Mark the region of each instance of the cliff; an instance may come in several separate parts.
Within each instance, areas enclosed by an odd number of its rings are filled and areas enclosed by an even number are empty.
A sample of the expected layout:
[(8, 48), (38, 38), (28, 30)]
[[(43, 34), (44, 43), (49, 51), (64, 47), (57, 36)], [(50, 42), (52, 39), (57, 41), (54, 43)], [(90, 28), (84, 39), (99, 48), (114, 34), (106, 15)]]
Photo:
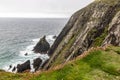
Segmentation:
[(21, 73), (14, 74), (5, 72), (0, 70), (0, 80), (120, 80), (120, 51), (120, 47), (117, 47), (109, 46), (104, 49), (97, 47), (99, 48), (92, 48), (87, 51), (83, 53), (85, 55), (81, 55), (79, 56), (75, 59), (71, 61), (68, 61), (68, 63), (63, 65), (61, 64), (56, 66), (50, 70), (44, 72), (40, 72), (40, 71), (33, 74), (31, 73), (25, 73), (19, 74)]
[(85, 51), (92, 47), (103, 46), (107, 44), (111, 44), (115, 46), (120, 46), (120, 0), (97, 0), (95, 1), (86, 7), (78, 11), (74, 14), (72, 16), (64, 28), (59, 35), (49, 51), (48, 54), (51, 56), (47, 63), (43, 66), (43, 69), (49, 69), (59, 64), (62, 64), (66, 62), (75, 58), (80, 55)]
[[(74, 14), (73, 14), (68, 22), (55, 41), (51, 48), (49, 49), (48, 54), (51, 58), (48, 60), (42, 65), (41, 70), (33, 74), (25, 73), (21, 74), (17, 73), (18, 74), (13, 74), (2, 71), (0, 71), (0, 80), (5, 80), (3, 79), (9, 80), (13, 79), (18, 80), (65, 80), (120, 80), (120, 29), (120, 0), (97, 0), (92, 3), (86, 7), (78, 11)], [(34, 62), (38, 62), (34, 64), (35, 69), (38, 70), (41, 63), (41, 60), (36, 59)], [(109, 46), (109, 44), (111, 45), (113, 46)]]

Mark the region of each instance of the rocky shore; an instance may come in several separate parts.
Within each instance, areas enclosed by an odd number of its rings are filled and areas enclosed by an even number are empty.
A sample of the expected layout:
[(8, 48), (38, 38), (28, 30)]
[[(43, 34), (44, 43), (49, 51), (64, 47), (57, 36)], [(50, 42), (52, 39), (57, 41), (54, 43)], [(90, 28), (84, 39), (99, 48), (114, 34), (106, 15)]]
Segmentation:
[[(116, 1), (110, 0), (111, 1), (103, 0), (97, 0), (95, 1), (86, 7), (78, 11), (74, 14), (73, 14), (68, 22), (59, 35), (56, 39), (53, 45), (50, 47), (49, 43), (46, 41), (45, 36), (41, 39), (40, 40), (34, 48), (33, 51), (36, 53), (45, 53), (49, 55), (50, 59), (49, 59), (44, 63), (42, 63), (42, 60), (38, 58), (33, 61), (33, 66), (35, 70), (35, 71), (40, 69), (40, 65), (41, 67), (42, 65), (41, 70), (47, 70), (57, 65), (66, 63), (67, 62), (74, 59), (85, 51), (93, 47), (101, 47), (110, 44), (116, 46), (120, 46), (120, 0), (114, 0)], [(28, 59), (28, 61), (22, 64), (17, 65), (17, 70), (18, 72), (22, 72), (26, 70), (30, 69), (30, 62)]]

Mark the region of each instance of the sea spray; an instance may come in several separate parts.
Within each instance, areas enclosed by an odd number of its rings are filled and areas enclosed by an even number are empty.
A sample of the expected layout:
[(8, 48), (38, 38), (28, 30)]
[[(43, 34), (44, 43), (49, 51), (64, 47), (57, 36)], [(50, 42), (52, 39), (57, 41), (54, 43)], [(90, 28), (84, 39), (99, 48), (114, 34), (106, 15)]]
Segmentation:
[[(21, 58), (15, 60), (11, 60), (14, 62), (13, 63), (8, 65), (2, 68), (6, 71), (9, 72), (11, 72), (16, 73), (17, 71), (17, 70), (16, 66), (17, 68), (17, 64), (21, 64), (26, 61), (29, 60), (30, 60), (30, 65), (31, 69), (30, 72), (34, 72), (35, 70), (33, 66), (33, 60), (37, 58), (39, 58), (43, 61), (42, 62), (39, 67), (39, 68), (43, 65), (45, 61), (49, 59), (49, 56), (46, 54), (37, 54), (32, 51), (34, 47), (40, 39), (41, 38), (38, 38), (30, 40), (32, 41), (30, 45), (27, 46), (24, 50), (20, 51), (19, 57)], [(48, 35), (47, 37), (46, 35), (46, 40), (49, 42), (50, 46), (52, 45), (55, 39), (54, 38), (53, 39), (54, 35)], [(14, 71), (12, 71), (15, 66), (16, 69)], [(11, 69), (10, 66), (10, 65), (12, 65)], [(24, 54), (28, 53), (27, 54), (27, 55)]]

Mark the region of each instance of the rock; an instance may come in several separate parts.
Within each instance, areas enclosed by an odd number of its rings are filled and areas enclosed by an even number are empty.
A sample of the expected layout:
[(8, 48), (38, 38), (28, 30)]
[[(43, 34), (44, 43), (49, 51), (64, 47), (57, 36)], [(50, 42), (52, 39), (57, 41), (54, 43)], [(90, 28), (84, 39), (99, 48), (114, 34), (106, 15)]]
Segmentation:
[(8, 69), (9, 71), (12, 67), (12, 65), (9, 65), (9, 69)]
[[(42, 65), (41, 68), (42, 68), (46, 65), (49, 60), (50, 59), (46, 60)], [(48, 68), (49, 68), (49, 67), (48, 66)]]
[(104, 41), (104, 45), (109, 44), (111, 44), (115, 46), (120, 46), (120, 10), (115, 16), (109, 26), (108, 31), (109, 32), (108, 35)]
[(25, 56), (29, 55), (27, 54), (29, 53), (25, 53)]
[(53, 39), (56, 39), (57, 38), (56, 34), (54, 37), (53, 35)]
[(35, 70), (35, 71), (39, 69), (42, 62), (43, 61), (39, 58), (35, 58), (37, 59), (33, 60), (33, 66)]
[[(48, 52), (48, 53), (50, 57), (49, 61), (47, 62), (43, 68), (44, 69), (46, 69), (51, 68), (55, 66), (54, 64), (58, 65), (66, 62), (75, 58), (80, 55), (85, 51), (86, 51), (92, 47), (102, 46), (104, 44), (111, 44), (116, 46), (120, 46), (120, 0), (108, 0), (110, 1), (105, 0), (105, 3), (104, 0), (94, 0), (96, 1), (92, 3), (86, 7), (78, 11), (74, 14), (72, 16), (66, 25), (58, 36)], [(59, 61), (60, 60), (62, 61)]]
[(16, 69), (16, 68), (15, 66), (12, 70), (13, 73)]
[(17, 67), (17, 72), (20, 73), (26, 70), (30, 70), (31, 69), (30, 66), (30, 60), (26, 61), (26, 62), (22, 64), (18, 64)]
[(47, 52), (50, 48), (50, 44), (47, 42), (46, 37), (45, 35), (44, 37), (40, 39), (40, 40), (36, 45), (33, 50), (35, 53), (47, 53)]

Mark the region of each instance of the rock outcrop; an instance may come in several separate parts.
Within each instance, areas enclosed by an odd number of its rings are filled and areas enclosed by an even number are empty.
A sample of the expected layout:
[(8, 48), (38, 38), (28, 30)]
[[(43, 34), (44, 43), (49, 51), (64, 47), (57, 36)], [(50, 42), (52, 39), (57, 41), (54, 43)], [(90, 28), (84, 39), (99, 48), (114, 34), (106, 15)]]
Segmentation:
[(26, 70), (30, 70), (31, 69), (30, 64), (30, 60), (26, 61), (26, 62), (22, 64), (18, 64), (17, 67), (17, 72), (20, 73)]
[(35, 53), (42, 53), (40, 54), (44, 53), (48, 53), (47, 52), (50, 48), (50, 44), (47, 42), (46, 37), (45, 35), (44, 37), (40, 39), (40, 40), (36, 45), (33, 50)]
[(91, 3), (91, 4), (72, 15), (72, 16), (64, 28), (59, 35), (50, 49), (48, 53), (51, 56), (49, 60), (42, 69), (46, 69), (45, 70), (53, 67), (59, 64), (61, 64), (73, 59), (84, 52), (85, 51), (92, 47), (101, 46), (107, 44), (111, 44), (116, 46), (120, 46), (120, 0), (96, 0), (95, 2)]
[(120, 10), (115, 16), (109, 26), (108, 31), (109, 33), (105, 40), (103, 45), (108, 44), (113, 44), (115, 46), (120, 46)]
[(33, 62), (33, 66), (35, 70), (35, 71), (39, 69), (41, 64), (42, 64), (42, 60), (40, 58), (36, 58)]

